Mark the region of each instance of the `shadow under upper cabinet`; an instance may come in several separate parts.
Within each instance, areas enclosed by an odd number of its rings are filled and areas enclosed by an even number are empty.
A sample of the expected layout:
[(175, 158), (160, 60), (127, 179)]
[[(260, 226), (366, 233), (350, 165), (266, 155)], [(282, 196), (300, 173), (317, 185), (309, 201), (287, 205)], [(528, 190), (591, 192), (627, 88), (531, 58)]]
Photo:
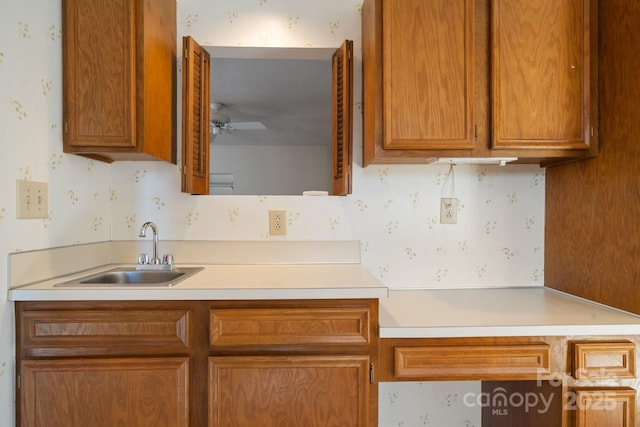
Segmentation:
[[(233, 130), (217, 129), (211, 135), (211, 169), (210, 194), (265, 195), (300, 195), (307, 190), (320, 190), (332, 193), (332, 71), (331, 58), (336, 49), (306, 48), (256, 48), (204, 46), (211, 56), (211, 103), (223, 104), (217, 113), (227, 117)], [(261, 122), (267, 129), (242, 129), (254, 122)], [(211, 119), (218, 118), (211, 109)]]

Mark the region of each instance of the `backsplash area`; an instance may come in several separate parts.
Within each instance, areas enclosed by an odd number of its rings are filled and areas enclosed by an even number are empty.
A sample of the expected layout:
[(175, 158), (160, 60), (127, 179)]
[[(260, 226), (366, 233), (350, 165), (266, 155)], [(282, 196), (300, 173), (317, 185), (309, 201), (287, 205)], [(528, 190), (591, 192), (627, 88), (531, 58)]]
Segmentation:
[[(136, 239), (139, 226), (144, 220), (153, 220), (159, 226), (161, 239), (268, 240), (361, 240), (362, 263), (390, 287), (456, 287), (542, 285), (543, 277), (544, 177), (541, 168), (529, 166), (455, 166), (455, 196), (459, 201), (457, 224), (440, 224), (440, 197), (446, 185), (447, 166), (371, 166), (365, 169), (356, 168), (353, 194), (345, 197), (289, 196), (191, 196), (167, 189), (179, 187), (178, 168), (169, 165), (116, 163), (111, 168), (111, 238), (115, 240)], [(287, 209), (287, 236), (270, 237), (268, 233), (268, 209)]]
[[(150, 219), (159, 225), (161, 240), (360, 240), (362, 263), (389, 287), (465, 287), (520, 286), (543, 285), (544, 219), (544, 168), (522, 165), (505, 166), (461, 165), (455, 167), (455, 197), (459, 199), (458, 224), (446, 225), (439, 224), (440, 198), (452, 195), (446, 179), (448, 166), (408, 165), (360, 167), (362, 154), (361, 115), (360, 0), (321, 0), (295, 2), (288, 0), (178, 0), (177, 44), (187, 34), (206, 44), (240, 46), (337, 47), (345, 38), (355, 41), (354, 194), (344, 197), (262, 196), (192, 196), (180, 193), (180, 171), (178, 165), (150, 162), (123, 162), (110, 165), (62, 153), (61, 1), (23, 0), (5, 5), (0, 18), (0, 148), (0, 258), (6, 260), (9, 252), (113, 240), (136, 240), (141, 223)], [(0, 425), (13, 425), (14, 400), (14, 336), (13, 309), (6, 299), (7, 262), (0, 262), (0, 277), (6, 278), (0, 302)], [(16, 220), (16, 179), (48, 182), (49, 198), (49, 218), (42, 220)], [(267, 213), (270, 208), (287, 209), (287, 236), (275, 238), (267, 235)], [(441, 410), (441, 402), (431, 407), (416, 405), (418, 414), (402, 416), (408, 421)], [(381, 396), (382, 409), (391, 415), (395, 407), (386, 405), (387, 396)], [(397, 421), (390, 425), (429, 425)]]

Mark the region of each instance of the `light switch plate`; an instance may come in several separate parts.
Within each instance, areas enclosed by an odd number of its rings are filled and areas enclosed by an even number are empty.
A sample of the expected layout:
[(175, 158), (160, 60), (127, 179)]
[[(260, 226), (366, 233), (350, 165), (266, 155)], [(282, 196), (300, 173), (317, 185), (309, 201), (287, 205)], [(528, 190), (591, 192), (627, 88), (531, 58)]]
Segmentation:
[(16, 191), (17, 197), (17, 206), (16, 215), (18, 219), (27, 218), (48, 218), (48, 185), (47, 183), (24, 180), (17, 180), (17, 187)]

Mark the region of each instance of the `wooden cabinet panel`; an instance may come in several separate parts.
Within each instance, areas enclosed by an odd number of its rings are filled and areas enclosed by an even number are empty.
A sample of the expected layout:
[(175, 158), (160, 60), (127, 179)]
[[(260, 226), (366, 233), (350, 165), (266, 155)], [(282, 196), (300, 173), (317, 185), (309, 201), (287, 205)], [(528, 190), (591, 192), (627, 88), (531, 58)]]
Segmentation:
[(365, 356), (313, 356), (257, 357), (241, 357), (209, 358), (209, 427), (300, 427), (361, 427), (368, 426), (369, 357)]
[(407, 0), (367, 0), (363, 2), (362, 19), (363, 63), (363, 166), (375, 163), (428, 163), (432, 157), (454, 155), (470, 157), (477, 148), (474, 126), (476, 98), (474, 22), (474, 0), (435, 1)]
[(154, 427), (162, 426), (176, 427), (189, 425), (188, 380), (188, 357), (172, 358), (143, 358), (28, 360), (22, 361), (19, 366), (21, 377), (20, 405), (22, 417), (20, 425), (26, 427), (55, 426), (74, 427), (99, 426), (108, 427), (123, 425), (141, 427), (145, 426)]
[(191, 37), (183, 37), (182, 88), (182, 182), (181, 192), (204, 195), (209, 195), (210, 145), (210, 54)]
[(636, 378), (635, 363), (635, 342), (573, 342), (573, 376), (577, 379), (605, 379)]
[(404, 0), (400, 1), (384, 1), (382, 6), (383, 22), (383, 61), (384, 149), (471, 149), (473, 144), (473, 132), (472, 111), (474, 96), (474, 83), (473, 0)]
[(353, 41), (347, 39), (332, 56), (332, 187), (332, 195), (346, 195), (352, 193), (353, 138), (353, 64), (354, 60), (353, 49)]
[(88, 2), (73, 0), (62, 0), (63, 44), (63, 148), (65, 152), (79, 154), (109, 162), (116, 160), (163, 160), (176, 163), (176, 82), (176, 4), (170, 0), (145, 1), (141, 0), (99, 0)]
[(358, 345), (366, 347), (371, 344), (370, 307), (350, 308), (329, 308), (299, 307), (279, 308), (215, 308), (210, 310), (210, 347), (237, 346), (268, 346), (291, 345), (335, 345)]
[(375, 426), (377, 418), (377, 385), (369, 380), (370, 364), (377, 361), (378, 329), (378, 301), (374, 299), (351, 300), (219, 301), (111, 301), (19, 302), (15, 303), (18, 379), (16, 417), (20, 426), (57, 425), (67, 427), (130, 425), (135, 426), (243, 426)]
[(135, 147), (135, 110), (130, 107), (135, 104), (135, 2), (128, 0), (83, 2), (67, 0), (63, 2), (63, 13), (64, 41), (63, 48), (65, 68), (65, 134), (68, 147), (78, 147), (102, 143), (107, 146)]
[(491, 381), (514, 380), (544, 380), (554, 376), (563, 369), (562, 363), (566, 350), (562, 354), (561, 341), (553, 337), (469, 337), (465, 338), (384, 338), (380, 340), (378, 381), (419, 381), (472, 380)]
[(578, 389), (574, 390), (575, 396), (575, 401), (569, 404), (575, 404), (575, 410), (574, 427), (631, 427), (635, 426), (636, 398), (636, 393), (634, 389), (614, 388), (599, 388), (597, 389)]
[(590, 16), (589, 1), (581, 0), (538, 0), (534, 2), (519, 0), (493, 0), (492, 5), (492, 41), (493, 135), (493, 148), (539, 148), (589, 149), (591, 137), (591, 120), (590, 99), (591, 95)]
[(438, 157), (518, 157), (520, 163), (541, 163), (545, 165), (597, 155), (597, 0), (537, 1), (485, 0), (364, 0), (362, 16), (363, 61), (363, 166), (378, 163), (426, 163)]
[(93, 307), (73, 310), (69, 304), (66, 309), (23, 310), (19, 305), (20, 314), (18, 326), (22, 352), (25, 357), (53, 357), (91, 355), (164, 354), (188, 354), (190, 343), (189, 334), (190, 316), (188, 308), (176, 309), (161, 308), (127, 309), (122, 305), (113, 305), (106, 308)]
[(480, 345), (471, 343), (467, 345), (420, 347), (395, 347), (395, 377), (401, 380), (405, 379), (422, 380), (453, 380), (530, 379), (536, 379), (542, 374), (549, 373), (550, 348), (548, 344)]

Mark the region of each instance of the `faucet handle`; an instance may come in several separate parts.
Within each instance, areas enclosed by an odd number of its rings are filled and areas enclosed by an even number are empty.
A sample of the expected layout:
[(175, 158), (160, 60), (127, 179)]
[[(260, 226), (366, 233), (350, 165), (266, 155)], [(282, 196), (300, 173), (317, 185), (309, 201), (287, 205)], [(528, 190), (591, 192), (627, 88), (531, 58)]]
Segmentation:
[(149, 255), (145, 253), (138, 255), (138, 264), (143, 264), (141, 265), (149, 264)]
[(174, 262), (174, 258), (172, 254), (165, 254), (163, 257), (163, 263), (168, 265), (172, 265)]

